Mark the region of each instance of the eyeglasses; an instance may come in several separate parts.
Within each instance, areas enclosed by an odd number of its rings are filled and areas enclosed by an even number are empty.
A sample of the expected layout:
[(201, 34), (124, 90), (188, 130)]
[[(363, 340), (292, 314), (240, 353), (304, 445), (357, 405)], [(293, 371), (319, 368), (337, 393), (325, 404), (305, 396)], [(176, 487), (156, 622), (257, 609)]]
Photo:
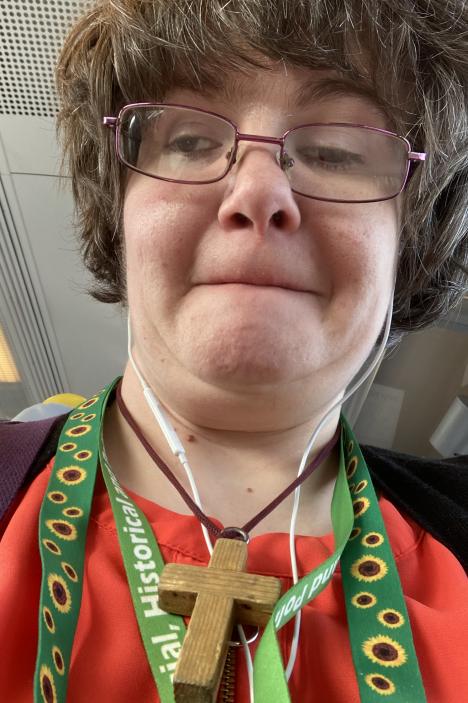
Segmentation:
[(209, 184), (223, 179), (236, 162), (239, 141), (277, 144), (276, 162), (288, 177), (292, 192), (314, 199), (333, 202), (358, 203), (381, 201), (396, 197), (403, 189), (410, 174), (410, 166), (425, 160), (427, 154), (412, 151), (408, 140), (389, 131), (363, 125), (339, 123), (316, 123), (299, 125), (287, 131), (279, 138), (240, 133), (234, 123), (224, 116), (205, 110), (184, 105), (163, 103), (135, 103), (124, 106), (117, 117), (103, 117), (103, 124), (115, 130), (115, 146), (118, 159), (128, 168), (153, 178), (183, 184)]

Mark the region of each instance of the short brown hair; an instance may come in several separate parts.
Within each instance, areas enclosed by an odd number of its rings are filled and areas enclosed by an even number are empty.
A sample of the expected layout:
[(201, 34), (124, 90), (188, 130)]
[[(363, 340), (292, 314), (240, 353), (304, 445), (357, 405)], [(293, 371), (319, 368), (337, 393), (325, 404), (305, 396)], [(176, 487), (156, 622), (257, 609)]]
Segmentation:
[[(250, 67), (262, 67), (261, 56), (296, 66), (333, 69), (366, 85), (390, 116), (397, 132), (407, 137), (415, 150), (428, 151), (427, 163), (417, 168), (406, 189), (402, 222), (401, 243), (391, 340), (395, 344), (406, 331), (422, 328), (447, 313), (460, 299), (467, 287), (468, 261), (467, 212), (468, 146), (468, 18), (463, 0), (371, 0), (197, 0), (100, 0), (72, 28), (59, 59), (56, 76), (61, 107), (58, 117), (58, 127), (73, 186), (83, 258), (96, 283), (90, 293), (100, 301), (126, 303), (124, 250), (121, 223), (125, 169), (115, 159), (112, 134), (102, 124), (103, 115), (115, 115), (126, 102), (162, 99), (173, 86), (218, 88), (224, 71), (244, 72)], [(363, 55), (368, 69), (362, 69)]]

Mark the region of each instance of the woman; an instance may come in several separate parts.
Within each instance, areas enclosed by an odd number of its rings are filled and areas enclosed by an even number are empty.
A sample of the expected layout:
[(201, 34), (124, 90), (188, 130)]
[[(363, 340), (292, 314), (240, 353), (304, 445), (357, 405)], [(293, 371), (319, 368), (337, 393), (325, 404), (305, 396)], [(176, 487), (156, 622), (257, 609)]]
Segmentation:
[[(456, 533), (453, 516), (412, 519), (411, 496), (402, 480), (393, 491), (384, 487), (398, 456), (375, 450), (365, 454), (379, 490), (377, 503), (364, 460), (340, 411), (345, 394), (385, 347), (395, 345), (406, 331), (428, 325), (458, 301), (466, 285), (466, 46), (467, 19), (462, 4), (320, 2), (138, 2), (101, 1), (71, 29), (56, 72), (62, 107), (59, 118), (79, 214), (84, 260), (96, 279), (95, 298), (128, 308), (131, 357), (119, 385), (111, 385), (72, 413), (52, 449), (55, 456), (17, 498), (4, 521), (1, 615), (10, 638), (0, 681), (7, 700), (30, 701), (34, 679), (35, 700), (173, 700), (171, 678), (180, 655), (184, 624), (176, 615), (165, 616), (155, 596), (160, 575), (157, 548), (165, 563), (207, 564), (216, 537), (249, 539), (247, 571), (281, 579), (282, 593), (260, 643), (253, 628), (238, 631), (243, 648), (230, 647), (220, 694), (227, 700), (254, 701), (399, 701), (449, 703), (466, 698), (468, 684), (462, 642), (468, 620), (466, 577), (451, 538), (438, 538), (444, 522)], [(176, 700), (211, 700), (217, 691), (185, 681), (175, 672)], [(282, 495), (302, 467), (302, 505), (289, 541), (293, 493)], [(252, 519), (280, 495), (268, 514)], [(216, 669), (223, 671), (225, 644)], [(447, 501), (454, 496), (448, 473)], [(21, 617), (12, 614), (20, 596)], [(256, 655), (253, 682), (249, 656)], [(425, 464), (413, 459), (415, 475)], [(400, 469), (411, 460), (400, 456)]]

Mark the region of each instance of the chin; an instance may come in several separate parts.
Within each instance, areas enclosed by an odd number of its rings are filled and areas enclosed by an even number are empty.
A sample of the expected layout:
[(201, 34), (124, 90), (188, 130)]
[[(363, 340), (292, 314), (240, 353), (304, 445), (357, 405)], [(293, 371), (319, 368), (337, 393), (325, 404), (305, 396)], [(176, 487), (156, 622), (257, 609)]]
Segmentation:
[(298, 355), (297, 349), (302, 347), (295, 342), (294, 347), (288, 341), (272, 340), (268, 343), (264, 340), (256, 343), (250, 338), (247, 342), (241, 338), (233, 338), (225, 334), (213, 344), (203, 344), (200, 340), (192, 350), (184, 348), (185, 358), (179, 358), (193, 375), (208, 383), (225, 387), (232, 387), (279, 384), (292, 381), (305, 375), (308, 370), (304, 358)]
[(288, 380), (288, 375), (283, 368), (275, 368), (273, 364), (269, 364), (262, 360), (244, 360), (237, 362), (234, 358), (223, 364), (207, 363), (191, 369), (200, 379), (212, 385), (228, 388), (265, 385), (274, 385)]

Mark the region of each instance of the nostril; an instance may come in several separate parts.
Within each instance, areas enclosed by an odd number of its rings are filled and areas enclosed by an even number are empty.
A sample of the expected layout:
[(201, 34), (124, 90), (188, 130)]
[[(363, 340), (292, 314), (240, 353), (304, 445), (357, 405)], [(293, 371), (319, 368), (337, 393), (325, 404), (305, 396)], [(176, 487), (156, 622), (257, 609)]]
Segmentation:
[(277, 225), (281, 225), (283, 221), (283, 212), (281, 211), (277, 211), (273, 214), (272, 219), (272, 221)]
[(249, 218), (243, 214), (239, 212), (236, 212), (234, 216), (235, 219), (239, 225), (244, 225), (248, 223), (249, 222)]
[[(251, 222), (251, 219), (242, 213), (240, 212), (234, 212), (233, 219), (237, 226), (244, 226)], [(282, 227), (284, 222), (285, 216), (283, 210), (277, 210), (271, 217), (271, 222), (277, 226)]]

